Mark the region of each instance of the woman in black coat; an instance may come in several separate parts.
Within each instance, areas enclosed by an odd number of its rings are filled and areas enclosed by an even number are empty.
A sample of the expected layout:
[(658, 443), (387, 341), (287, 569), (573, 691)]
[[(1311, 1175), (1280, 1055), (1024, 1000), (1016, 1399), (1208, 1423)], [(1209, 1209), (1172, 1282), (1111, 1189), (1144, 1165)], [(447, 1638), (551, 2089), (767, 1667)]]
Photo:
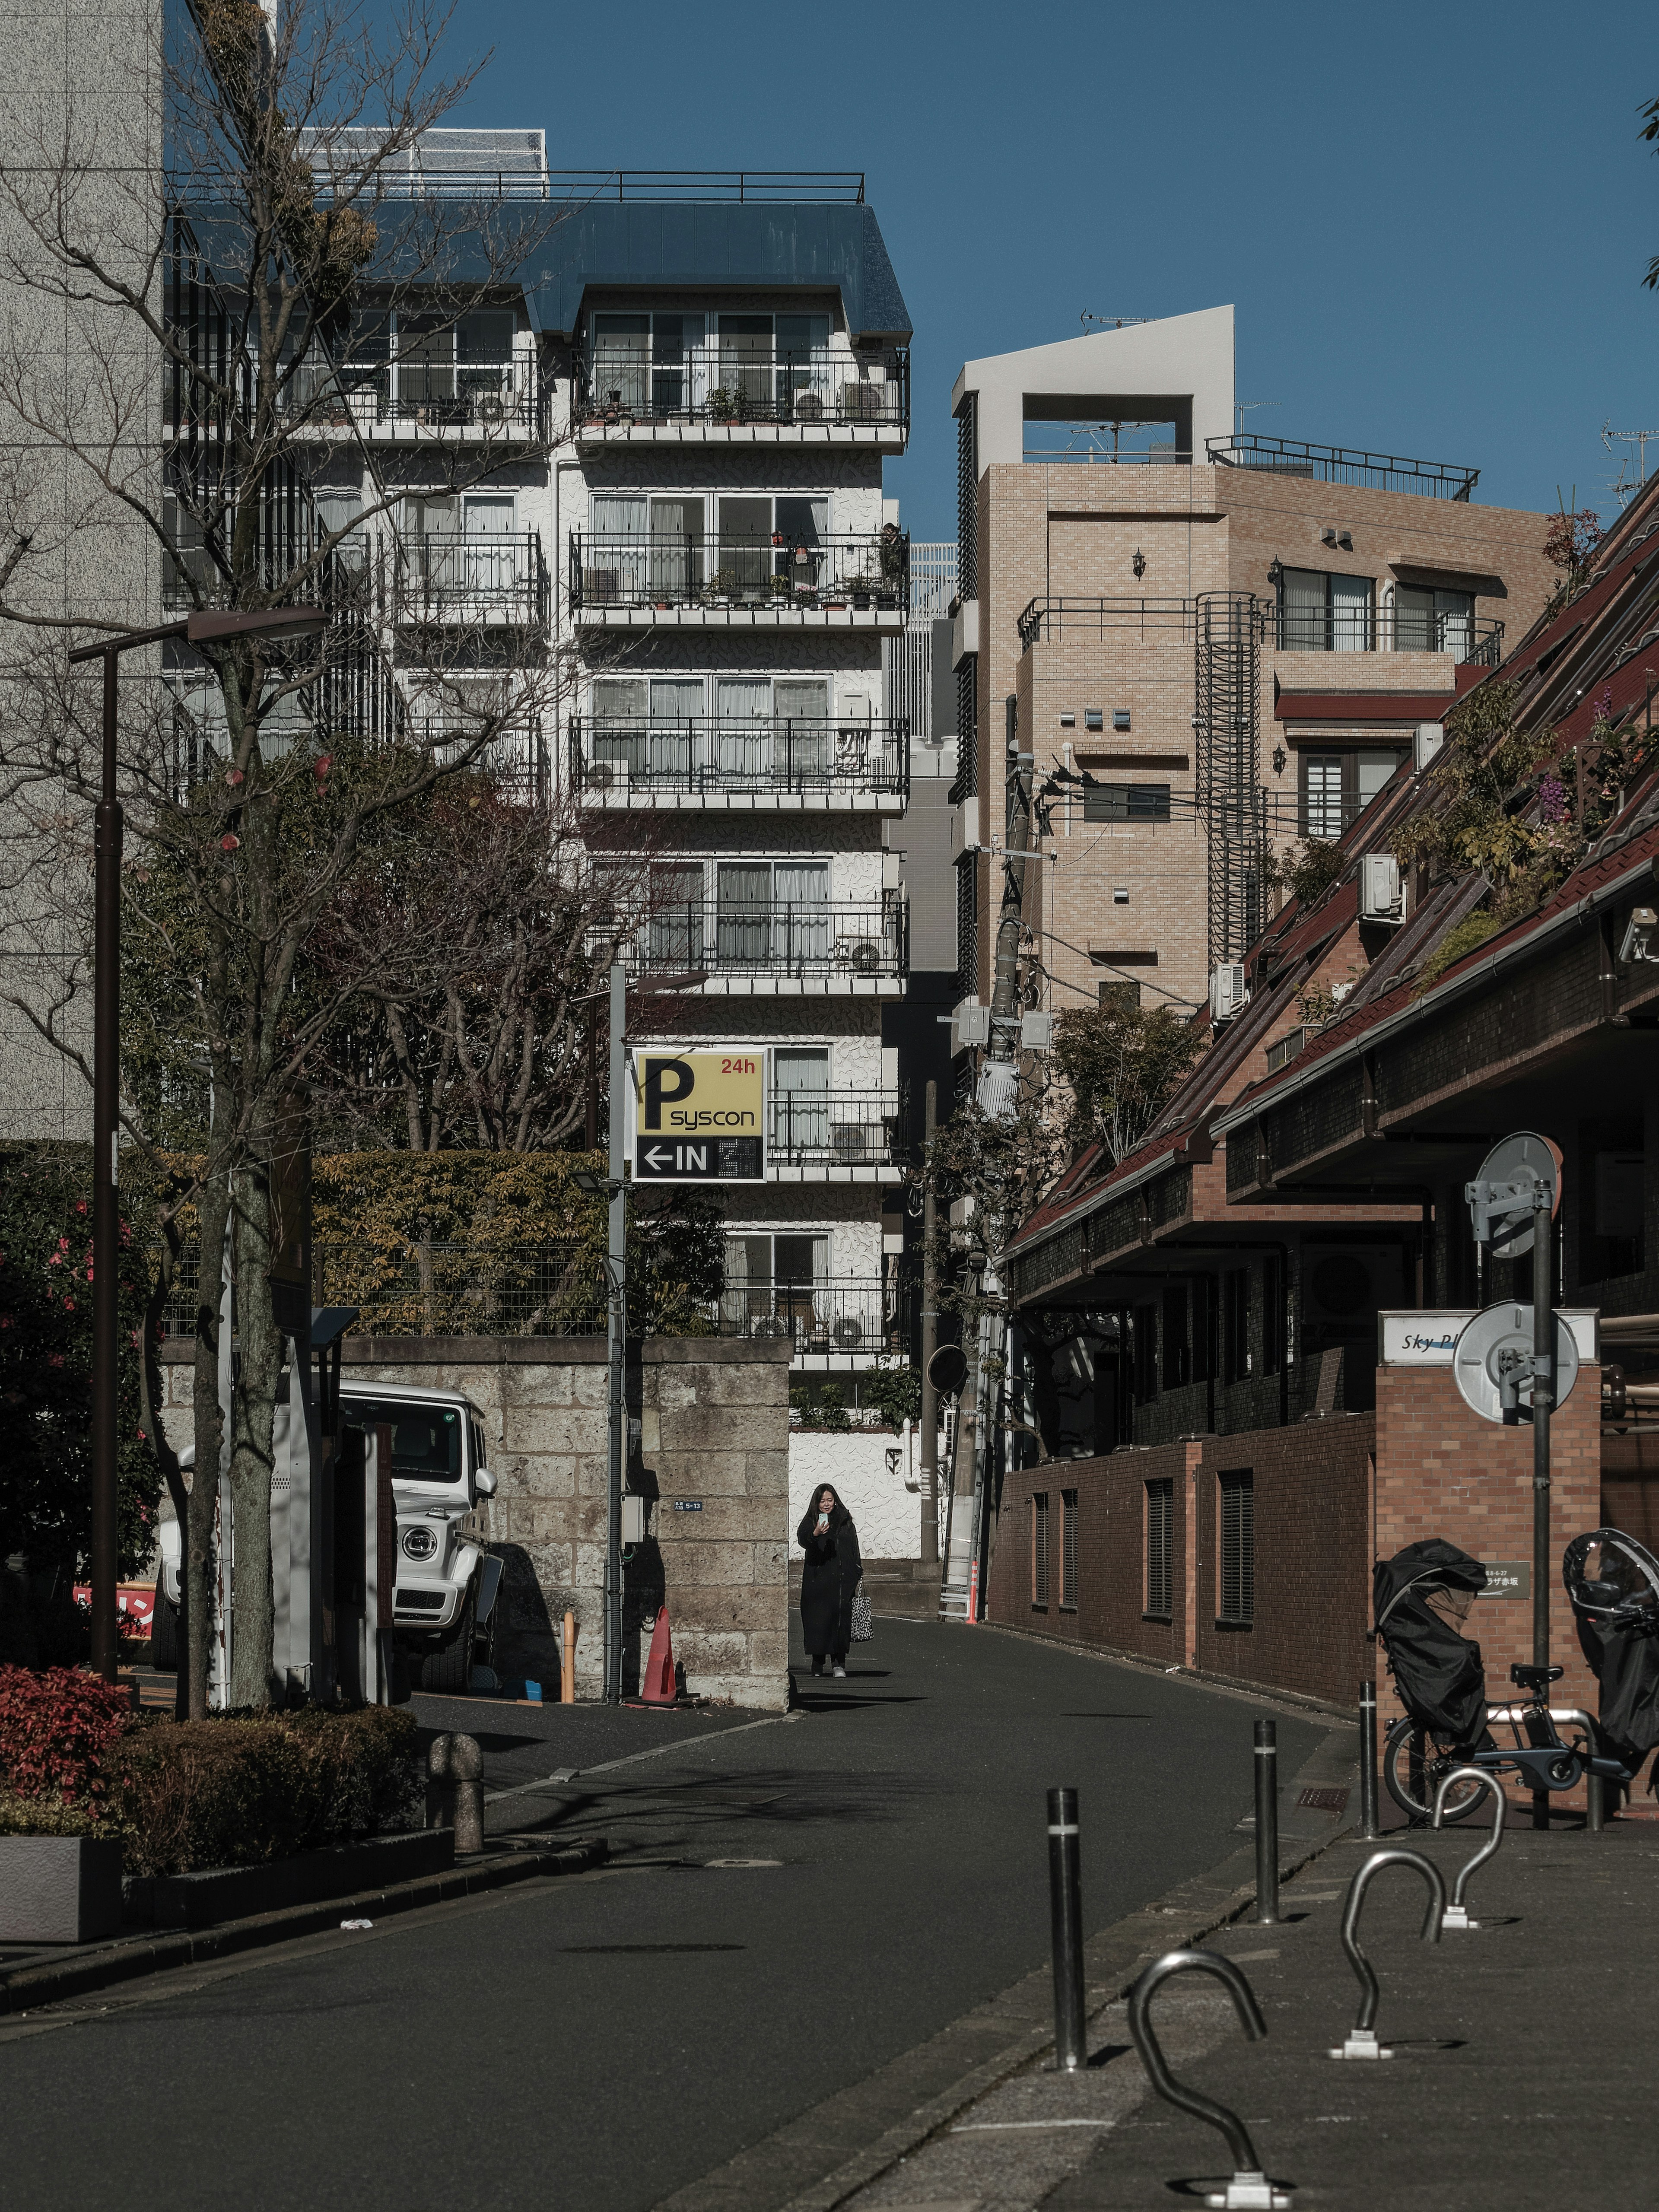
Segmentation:
[(827, 1656), (834, 1676), (842, 1677), (852, 1635), (852, 1606), (861, 1577), (861, 1561), (856, 1528), (849, 1513), (833, 1487), (824, 1485), (802, 1519), (796, 1535), (805, 1553), (801, 1587), (800, 1607), (805, 1648), (811, 1658), (811, 1674), (823, 1675)]

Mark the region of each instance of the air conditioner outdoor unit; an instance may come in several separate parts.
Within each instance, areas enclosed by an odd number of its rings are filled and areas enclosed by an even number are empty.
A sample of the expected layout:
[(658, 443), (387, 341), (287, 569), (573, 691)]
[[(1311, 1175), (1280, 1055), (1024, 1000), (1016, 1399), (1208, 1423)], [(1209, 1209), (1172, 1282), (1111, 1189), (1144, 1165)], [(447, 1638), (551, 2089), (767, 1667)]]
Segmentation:
[(1243, 963), (1227, 963), (1218, 966), (1211, 971), (1209, 991), (1209, 1008), (1212, 1024), (1219, 1028), (1242, 1011), (1249, 1000)]
[(1396, 925), (1403, 921), (1403, 897), (1399, 863), (1392, 854), (1368, 854), (1361, 858), (1359, 918), (1362, 922)]
[(1436, 756), (1443, 745), (1444, 735), (1443, 724), (1437, 722), (1419, 723), (1415, 727), (1413, 747), (1413, 768), (1419, 774)]

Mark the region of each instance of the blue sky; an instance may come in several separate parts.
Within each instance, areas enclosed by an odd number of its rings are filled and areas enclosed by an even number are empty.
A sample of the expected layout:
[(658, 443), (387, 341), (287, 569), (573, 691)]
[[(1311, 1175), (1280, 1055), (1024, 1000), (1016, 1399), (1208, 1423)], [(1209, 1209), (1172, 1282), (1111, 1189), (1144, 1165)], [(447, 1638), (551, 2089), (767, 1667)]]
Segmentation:
[(1398, 4), (1381, 14), (1350, 4), (1171, 5), (794, 4), (575, 6), (528, 0), (459, 0), (451, 30), (452, 64), (490, 45), (495, 57), (452, 122), (545, 127), (554, 167), (862, 168), (915, 323), (913, 447), (886, 477), (915, 537), (955, 536), (954, 447), (948, 392), (963, 359), (1079, 333), (1081, 313), (1159, 316), (1231, 301), (1237, 309), (1238, 397), (1265, 402), (1247, 428), (1478, 465), (1480, 502), (1553, 508), (1560, 495), (1615, 512), (1601, 429), (1659, 428), (1659, 298), (1640, 282), (1659, 244), (1659, 162), (1639, 138), (1638, 107), (1659, 91), (1659, 15), (1650, 4)]

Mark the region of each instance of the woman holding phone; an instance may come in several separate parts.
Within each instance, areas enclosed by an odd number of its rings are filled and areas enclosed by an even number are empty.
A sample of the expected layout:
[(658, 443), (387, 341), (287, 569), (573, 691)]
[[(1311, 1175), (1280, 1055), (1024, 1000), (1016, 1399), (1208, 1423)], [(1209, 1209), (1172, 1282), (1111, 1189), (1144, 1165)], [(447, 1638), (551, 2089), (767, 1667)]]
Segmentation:
[(803, 1638), (815, 1677), (823, 1674), (827, 1661), (833, 1676), (845, 1678), (847, 1654), (852, 1639), (852, 1605), (861, 1578), (861, 1559), (854, 1522), (833, 1486), (824, 1485), (816, 1495), (798, 1528), (797, 1537), (805, 1552), (800, 1601)]

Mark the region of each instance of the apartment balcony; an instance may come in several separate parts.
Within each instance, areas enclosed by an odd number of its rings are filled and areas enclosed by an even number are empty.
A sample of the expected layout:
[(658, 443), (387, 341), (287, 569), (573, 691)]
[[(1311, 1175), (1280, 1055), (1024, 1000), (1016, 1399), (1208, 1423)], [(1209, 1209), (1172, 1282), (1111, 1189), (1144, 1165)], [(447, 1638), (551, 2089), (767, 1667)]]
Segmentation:
[(907, 1322), (900, 1286), (878, 1278), (843, 1277), (806, 1282), (750, 1282), (728, 1287), (714, 1306), (711, 1326), (718, 1335), (757, 1340), (788, 1338), (793, 1346), (792, 1366), (821, 1369), (871, 1366), (889, 1352), (904, 1348)]
[(302, 368), (285, 390), (286, 412), (299, 416), (325, 441), (368, 441), (374, 444), (522, 445), (544, 441), (550, 416), (549, 397), (536, 359), (526, 354), (494, 362), (422, 362), (391, 361)]
[(768, 1148), (768, 1180), (781, 1182), (896, 1182), (901, 1174), (902, 1108), (896, 1090), (775, 1092), (770, 1109)]
[(898, 816), (906, 805), (909, 781), (909, 724), (905, 719), (750, 719), (739, 723), (696, 720), (662, 726), (576, 717), (569, 724), (570, 785), (584, 805), (609, 811), (862, 811)]
[(903, 628), (908, 595), (908, 539), (891, 529), (791, 543), (785, 536), (596, 538), (573, 532), (569, 549), (570, 605), (583, 625), (630, 629), (817, 630), (863, 629), (896, 635)]
[(532, 531), (498, 535), (449, 535), (407, 538), (398, 543), (393, 582), (396, 620), (401, 624), (440, 627), (471, 626), (498, 629), (545, 627), (550, 615), (550, 584), (539, 532)]
[[(1450, 657), (1456, 664), (1496, 668), (1502, 663), (1504, 625), (1501, 619), (1387, 608), (1370, 612), (1358, 605), (1325, 609), (1279, 606), (1273, 618), (1273, 638), (1279, 653), (1418, 654)], [(1320, 681), (1332, 681), (1329, 670), (1321, 668)]]
[(636, 970), (699, 975), (702, 980), (690, 988), (706, 996), (828, 996), (899, 997), (908, 969), (908, 913), (902, 893), (889, 892), (880, 901), (767, 904), (709, 898), (659, 902), (633, 939), (632, 962)]
[(911, 414), (908, 348), (890, 347), (875, 356), (830, 348), (781, 349), (728, 341), (685, 347), (669, 360), (653, 359), (647, 343), (593, 348), (578, 356), (574, 367), (574, 434), (579, 447), (720, 446), (730, 447), (854, 447), (899, 454), (906, 447)]

